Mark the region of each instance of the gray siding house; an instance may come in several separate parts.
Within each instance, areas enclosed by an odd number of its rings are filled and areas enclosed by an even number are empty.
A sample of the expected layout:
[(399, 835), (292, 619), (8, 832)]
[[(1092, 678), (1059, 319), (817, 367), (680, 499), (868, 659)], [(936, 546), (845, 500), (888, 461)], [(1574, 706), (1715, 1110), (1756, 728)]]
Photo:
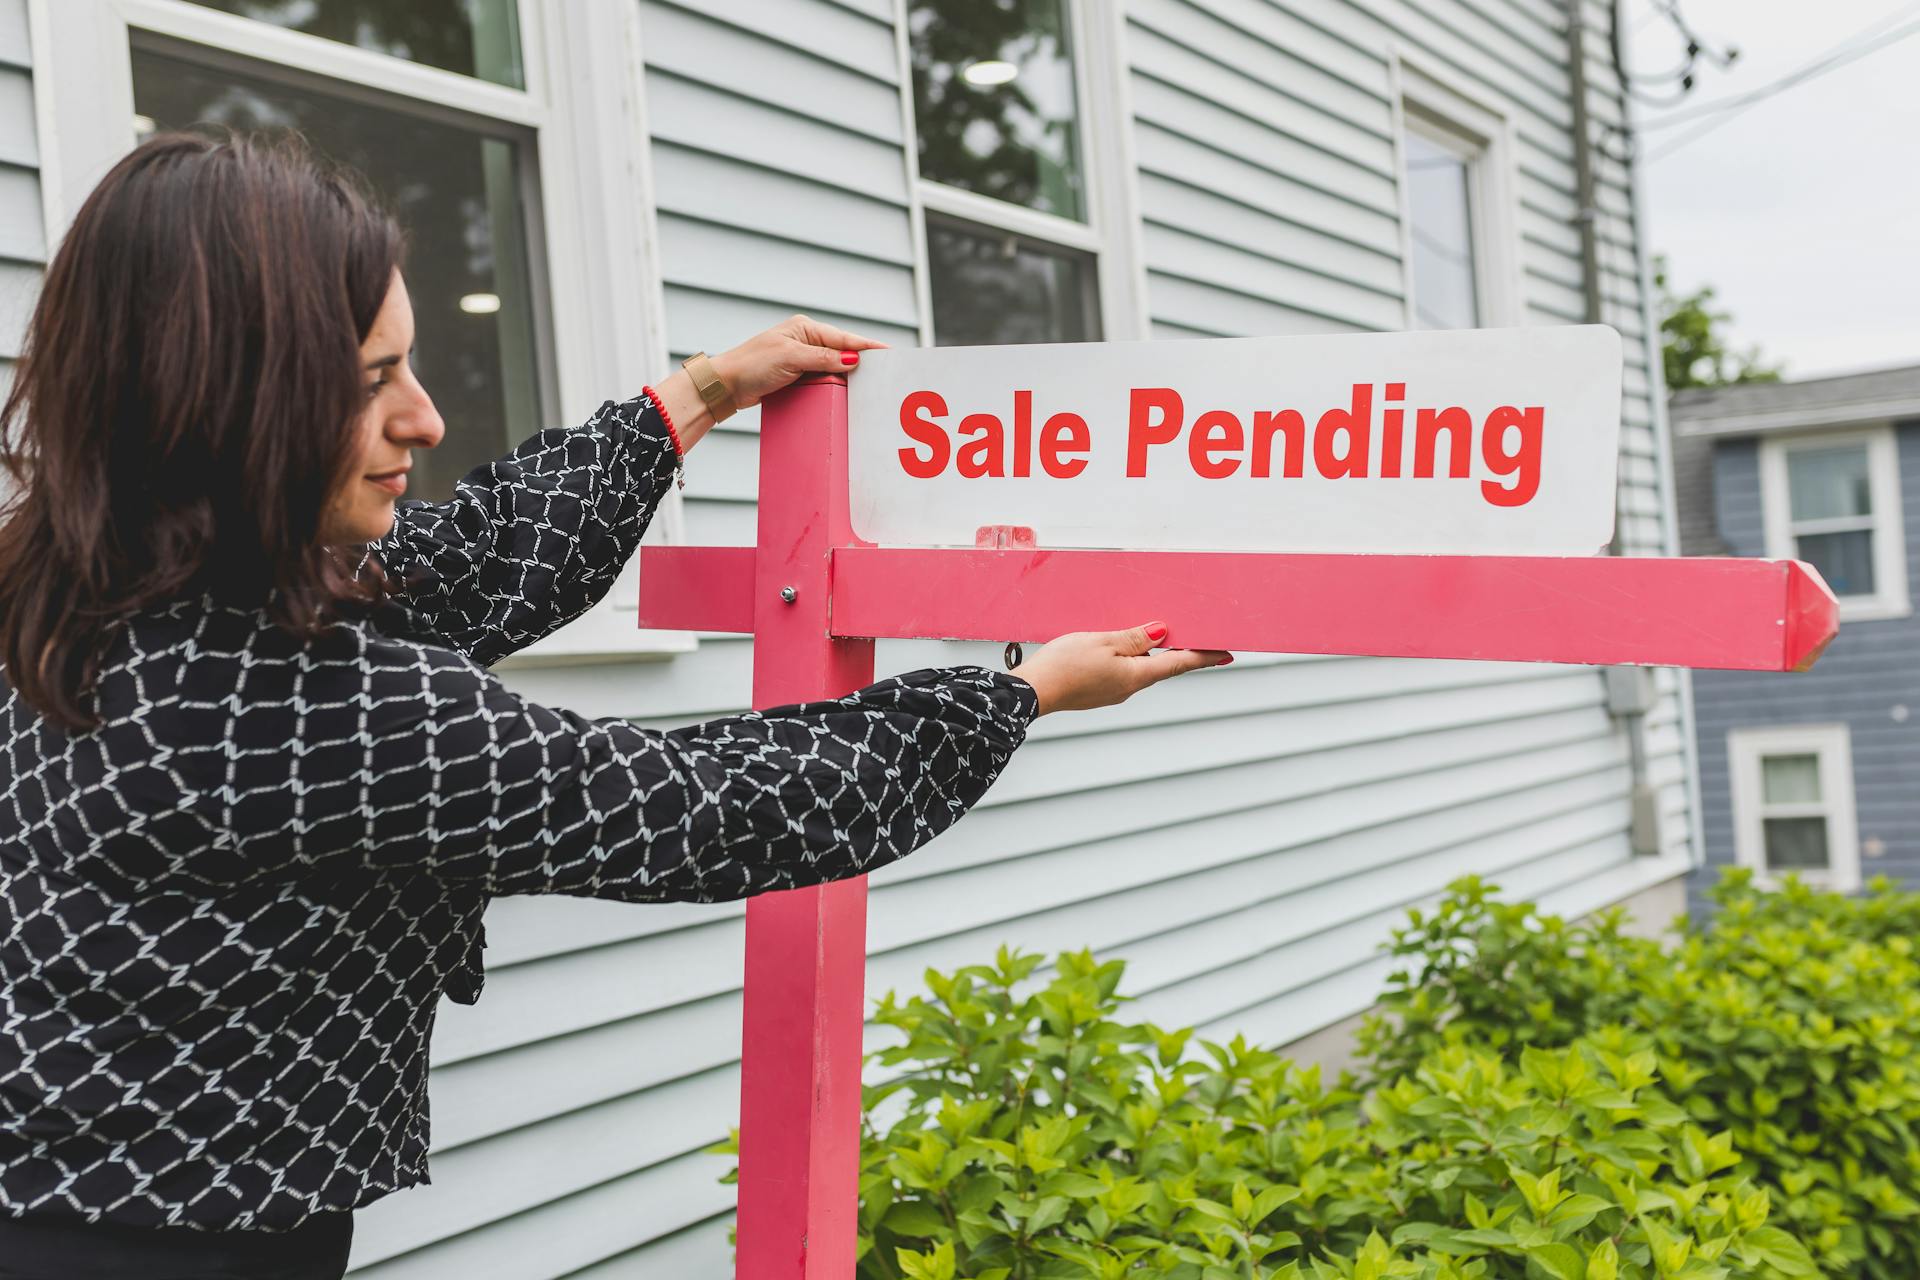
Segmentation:
[[(429, 496), (515, 440), (803, 309), (896, 344), (1055, 338), (1171, 338), (1604, 321), (1626, 338), (1619, 528), (1626, 554), (1672, 553), (1678, 545), (1645, 243), (1603, 0), (884, 0), (0, 0), (0, 356), (12, 357), (48, 251), (98, 174), (149, 129), (197, 122), (294, 125), (369, 172), (410, 223), (419, 366), (450, 424), (449, 443), (414, 478)], [(1552, 665), (1254, 656), (1102, 714), (1046, 720), (977, 813), (922, 853), (873, 878), (868, 988), (912, 988), (926, 967), (976, 962), (1001, 944), (1125, 957), (1139, 1017), (1282, 1044), (1338, 1024), (1370, 1004), (1390, 966), (1376, 948), (1405, 911), (1472, 871), (1570, 915), (1659, 889), (1674, 899), (1698, 853), (1687, 683), (1669, 671), (1615, 702), (1601, 671)], [(360, 1216), (354, 1265), (367, 1279), (724, 1276), (732, 1189), (715, 1182), (726, 1162), (701, 1153), (736, 1117), (743, 910), (737, 905), (639, 908), (564, 899), (509, 899), (490, 911), (486, 998), (442, 1012), (433, 1048), (434, 1185), (390, 1197)], [(636, 631), (631, 576), (589, 615), (501, 670), (528, 697), (662, 727), (739, 709), (749, 702), (750, 640)], [(758, 419), (749, 410), (703, 441), (657, 537), (712, 545), (753, 541)], [(886, 642), (879, 670), (999, 660), (997, 647)]]
[(1841, 600), (1842, 631), (1813, 671), (1787, 678), (1721, 671), (1694, 673), (1705, 861), (1692, 883), (1695, 898), (1730, 863), (1850, 889), (1878, 874), (1920, 887), (1920, 620), (1912, 609), (1920, 591), (1920, 365), (1805, 381), (1683, 391), (1671, 404), (1683, 552), (1690, 555), (1791, 556), (1815, 563)]

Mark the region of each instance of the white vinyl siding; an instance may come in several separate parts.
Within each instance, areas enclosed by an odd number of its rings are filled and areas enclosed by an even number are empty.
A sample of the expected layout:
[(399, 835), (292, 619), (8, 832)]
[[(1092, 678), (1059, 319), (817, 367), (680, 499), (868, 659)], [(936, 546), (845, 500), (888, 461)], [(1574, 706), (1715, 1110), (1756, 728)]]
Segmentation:
[[(923, 852), (873, 878), (868, 991), (914, 988), (924, 968), (976, 962), (1003, 942), (1045, 952), (1086, 945), (1127, 961), (1138, 1017), (1284, 1043), (1367, 1005), (1390, 967), (1375, 948), (1406, 909), (1474, 870), (1559, 912), (1582, 913), (1680, 871), (1692, 849), (1678, 680), (1662, 671), (1646, 742), (1663, 809), (1664, 858), (1631, 858), (1627, 746), (1593, 670), (1537, 665), (1247, 655), (1234, 665), (1101, 713), (1046, 719), (979, 811)], [(1553, 0), (1126, 0), (1124, 42), (1150, 332), (1162, 338), (1403, 328), (1406, 302), (1391, 66), (1396, 53), (1509, 121), (1518, 316), (1525, 323), (1576, 323), (1583, 314), (1562, 5)], [(444, 1007), (434, 1044), (434, 1185), (389, 1198), (359, 1216), (357, 1276), (399, 1278), (728, 1276), (726, 1161), (698, 1153), (737, 1117), (742, 911), (738, 905), (633, 907), (572, 900), (514, 899), (489, 911), (488, 988), (478, 1007)], [(884, 0), (636, 0), (638, 4), (668, 355), (720, 350), (799, 309), (901, 346), (919, 341), (923, 321), (894, 5)], [(1671, 544), (1630, 197), (1619, 163), (1598, 159), (1605, 319), (1626, 336), (1623, 535), (1630, 552), (1663, 553)], [(751, 642), (705, 636), (696, 650), (661, 662), (511, 671), (514, 688), (551, 703), (665, 727), (747, 706)], [(752, 543), (759, 413), (749, 409), (708, 435), (688, 467), (684, 522), (689, 543)], [(999, 645), (881, 644), (879, 670), (1000, 660)], [(1596, 135), (1621, 114), (1599, 35), (1588, 42)], [(9, 218), (0, 195), (0, 248), (38, 230)], [(1589, 0), (1591, 30), (1605, 33), (1605, 8)]]
[(40, 176), (40, 153), (26, 0), (0, 0), (0, 397), (11, 385), (13, 364), (18, 355), (43, 272), (47, 251)]

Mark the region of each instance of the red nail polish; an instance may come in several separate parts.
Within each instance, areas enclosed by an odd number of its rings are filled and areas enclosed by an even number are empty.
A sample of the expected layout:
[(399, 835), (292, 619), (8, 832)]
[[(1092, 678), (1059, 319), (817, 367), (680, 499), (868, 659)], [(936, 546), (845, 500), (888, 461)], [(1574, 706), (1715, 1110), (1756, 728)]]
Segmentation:
[(1235, 660), (1234, 655), (1228, 653), (1217, 665), (1222, 666), (1231, 664)]
[(851, 366), (857, 363), (859, 358), (857, 353), (852, 351), (843, 351), (841, 354), (842, 365)]
[(1168, 628), (1160, 623), (1146, 628), (1146, 634), (1151, 643), (1157, 645), (1163, 643), (1169, 634)]

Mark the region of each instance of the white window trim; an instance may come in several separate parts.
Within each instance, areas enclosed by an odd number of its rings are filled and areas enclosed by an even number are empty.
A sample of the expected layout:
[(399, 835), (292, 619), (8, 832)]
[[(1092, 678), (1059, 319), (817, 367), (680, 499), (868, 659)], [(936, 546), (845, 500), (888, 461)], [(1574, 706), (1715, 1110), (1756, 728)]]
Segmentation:
[[(543, 316), (550, 338), (554, 396), (563, 423), (584, 421), (604, 400), (624, 398), (669, 370), (643, 89), (638, 5), (518, 0), (526, 90), (515, 89), (178, 0), (29, 0), (45, 213), (52, 243), (105, 171), (134, 145), (129, 32), (136, 29), (526, 128), (535, 134), (541, 201), (528, 230), (541, 239), (547, 287)], [(637, 629), (637, 555), (600, 605), (507, 662), (534, 665), (667, 656), (696, 647), (692, 634)], [(677, 489), (658, 511), (647, 542), (683, 542), (684, 518)], [(549, 424), (527, 423), (522, 436)]]
[(1861, 871), (1849, 729), (1845, 724), (1748, 727), (1731, 730), (1728, 735), (1728, 758), (1737, 865), (1752, 868), (1761, 884), (1772, 888), (1779, 882), (1766, 868), (1763, 826), (1762, 757), (1792, 754), (1813, 754), (1818, 758), (1822, 801), (1818, 806), (1807, 806), (1807, 817), (1818, 813), (1827, 817), (1830, 865), (1825, 873), (1805, 870), (1792, 872), (1807, 882), (1847, 893), (1860, 888)]
[(1094, 262), (1102, 340), (1140, 340), (1150, 336), (1137, 174), (1133, 150), (1124, 7), (1106, 0), (1066, 0), (1079, 124), (1078, 140), (1088, 208), (1086, 223), (1036, 211), (919, 177), (907, 0), (895, 4), (896, 54), (900, 91), (921, 345), (934, 345), (933, 318), (925, 216), (927, 211), (1090, 254)]
[(1760, 441), (1759, 461), (1766, 554), (1773, 559), (1797, 559), (1791, 517), (1788, 456), (1795, 449), (1864, 443), (1867, 450), (1872, 516), (1875, 594), (1839, 598), (1842, 621), (1866, 621), (1902, 618), (1911, 615), (1897, 441), (1891, 423), (1866, 428), (1764, 436)]
[(1389, 68), (1395, 173), (1398, 192), (1405, 328), (1415, 329), (1411, 196), (1407, 176), (1406, 136), (1409, 128), (1468, 159), (1469, 214), (1474, 245), (1479, 328), (1504, 327), (1523, 324), (1516, 190), (1514, 174), (1514, 124), (1501, 108), (1466, 94), (1398, 47), (1391, 50)]

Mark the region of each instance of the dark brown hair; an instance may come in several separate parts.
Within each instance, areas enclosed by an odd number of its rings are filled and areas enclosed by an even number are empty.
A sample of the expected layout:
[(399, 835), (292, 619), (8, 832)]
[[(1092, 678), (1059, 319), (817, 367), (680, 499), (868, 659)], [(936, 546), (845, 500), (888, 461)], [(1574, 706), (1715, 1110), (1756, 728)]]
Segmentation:
[(46, 718), (76, 731), (96, 725), (89, 695), (114, 626), (130, 612), (204, 589), (267, 607), (274, 622), (304, 635), (324, 631), (347, 601), (377, 601), (387, 588), (376, 564), (364, 570), (319, 543), (322, 512), (355, 458), (354, 423), (365, 402), (359, 348), (375, 318), (401, 256), (401, 233), (352, 174), (324, 163), (293, 137), (174, 135), (152, 137), (115, 165), (82, 205), (48, 270), (0, 423), (0, 463), (19, 490), (0, 527), (0, 660), (15, 691)]

